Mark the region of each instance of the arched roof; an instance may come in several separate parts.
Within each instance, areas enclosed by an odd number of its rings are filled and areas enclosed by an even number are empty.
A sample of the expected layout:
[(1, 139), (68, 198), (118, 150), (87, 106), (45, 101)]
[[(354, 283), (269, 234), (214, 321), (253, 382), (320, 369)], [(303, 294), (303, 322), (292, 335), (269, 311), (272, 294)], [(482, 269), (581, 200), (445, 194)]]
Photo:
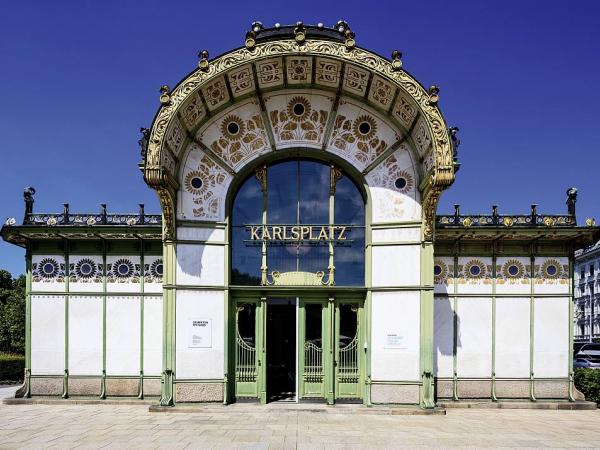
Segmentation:
[[(438, 106), (438, 90), (434, 86), (428, 90), (403, 69), (399, 53), (395, 52), (391, 61), (355, 45), (354, 35), (345, 23), (338, 23), (337, 28), (294, 26), (265, 29), (257, 25), (247, 34), (245, 45), (209, 61), (207, 52), (200, 53), (199, 66), (171, 90), (165, 86), (161, 89), (160, 106), (149, 133), (144, 162), (144, 178), (149, 185), (157, 190), (163, 208), (165, 240), (173, 237), (176, 195), (181, 183), (179, 172), (190, 146), (198, 148), (229, 176), (234, 176), (240, 168), (239, 161), (216, 153), (202, 136), (211, 121), (221, 120), (231, 106), (253, 101), (260, 112), (259, 122), (264, 126), (265, 150), (277, 150), (292, 144), (278, 137), (272, 122), (273, 112), (265, 102), (276, 91), (308, 90), (329, 99), (331, 104), (326, 110), (321, 132), (316, 141), (294, 142), (297, 147), (305, 146), (329, 151), (328, 143), (338, 127), (351, 126), (339, 118), (340, 103), (350, 103), (381, 119), (380, 129), (384, 125), (393, 130), (388, 139), (358, 156), (349, 151), (342, 155), (365, 175), (402, 146), (410, 147), (418, 166), (423, 205), (423, 227), (425, 237), (432, 237), (435, 212), (440, 193), (454, 181), (453, 139)], [(256, 155), (248, 154), (241, 159), (251, 159)]]

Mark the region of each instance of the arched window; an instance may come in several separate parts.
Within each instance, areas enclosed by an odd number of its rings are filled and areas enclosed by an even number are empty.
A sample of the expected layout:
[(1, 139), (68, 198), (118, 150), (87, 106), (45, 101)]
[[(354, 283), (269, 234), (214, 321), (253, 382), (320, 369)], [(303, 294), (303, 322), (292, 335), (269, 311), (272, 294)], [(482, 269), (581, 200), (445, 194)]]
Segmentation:
[(280, 274), (322, 274), (324, 283), (329, 281), (334, 266), (333, 278), (338, 286), (364, 286), (365, 206), (363, 196), (354, 182), (334, 166), (311, 160), (295, 159), (273, 163), (244, 180), (235, 196), (232, 208), (232, 241), (231, 284), (236, 285), (255, 285), (266, 284), (261, 268), (265, 262), (270, 280)]

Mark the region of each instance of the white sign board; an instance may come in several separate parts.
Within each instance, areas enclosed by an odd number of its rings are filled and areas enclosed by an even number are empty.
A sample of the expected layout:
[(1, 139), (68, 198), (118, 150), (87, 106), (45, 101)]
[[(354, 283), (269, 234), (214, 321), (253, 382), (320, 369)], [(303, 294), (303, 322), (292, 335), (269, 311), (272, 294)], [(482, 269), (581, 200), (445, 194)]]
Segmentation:
[(212, 319), (204, 319), (195, 318), (189, 319), (188, 334), (188, 348), (208, 348), (212, 347)]
[(387, 349), (406, 349), (406, 348), (403, 342), (404, 341), (404, 337), (403, 336), (396, 333), (387, 333), (386, 335), (384, 348)]

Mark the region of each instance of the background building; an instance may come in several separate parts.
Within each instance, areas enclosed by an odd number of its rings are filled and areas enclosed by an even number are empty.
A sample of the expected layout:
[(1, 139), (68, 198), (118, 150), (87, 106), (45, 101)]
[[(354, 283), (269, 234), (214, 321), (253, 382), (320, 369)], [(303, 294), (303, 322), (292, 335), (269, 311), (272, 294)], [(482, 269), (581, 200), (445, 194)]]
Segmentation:
[(600, 292), (598, 288), (600, 277), (600, 242), (586, 249), (578, 250), (575, 254), (575, 269), (574, 273), (575, 287), (575, 313), (574, 320), (575, 324), (574, 333), (575, 340), (579, 342), (591, 342), (595, 339), (600, 339)]

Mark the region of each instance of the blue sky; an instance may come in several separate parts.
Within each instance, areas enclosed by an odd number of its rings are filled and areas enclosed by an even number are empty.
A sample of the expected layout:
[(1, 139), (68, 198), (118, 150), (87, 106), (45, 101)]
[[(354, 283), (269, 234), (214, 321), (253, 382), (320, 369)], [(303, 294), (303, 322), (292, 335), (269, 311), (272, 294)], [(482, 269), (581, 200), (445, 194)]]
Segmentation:
[[(158, 106), (158, 88), (163, 84), (174, 85), (197, 65), (197, 50), (208, 49), (212, 57), (241, 44), (251, 21), (260, 20), (265, 24), (303, 22), (332, 24), (345, 18), (357, 34), (357, 44), (387, 56), (396, 48), (404, 52), (404, 67), (425, 85), (437, 84), (441, 89), (441, 108), (450, 125), (460, 126), (460, 169), (455, 184), (442, 196), (439, 212), (451, 212), (453, 203), (461, 203), (463, 212), (486, 212), (497, 202), (500, 213), (528, 212), (531, 201), (539, 204), (539, 212), (558, 213), (565, 212), (565, 190), (571, 186), (579, 187), (578, 216), (581, 224), (587, 216), (599, 217), (596, 181), (600, 157), (599, 144), (600, 4), (596, 1), (503, 1), (341, 2), (313, 1), (290, 2), (84, 1), (54, 1), (5, 2), (2, 7), (3, 24), (0, 30), (0, 78), (3, 101), (0, 124), (0, 187), (2, 194), (0, 217), (23, 218), (22, 190), (30, 185), (37, 189), (35, 210), (56, 213), (68, 201), (73, 211), (96, 211), (103, 202), (114, 212), (136, 211), (138, 202), (146, 203), (148, 212), (160, 211), (155, 193), (146, 187), (137, 166), (140, 158), (137, 144), (140, 126), (149, 126)], [(0, 242), (0, 266), (16, 274), (24, 271), (23, 251)]]

